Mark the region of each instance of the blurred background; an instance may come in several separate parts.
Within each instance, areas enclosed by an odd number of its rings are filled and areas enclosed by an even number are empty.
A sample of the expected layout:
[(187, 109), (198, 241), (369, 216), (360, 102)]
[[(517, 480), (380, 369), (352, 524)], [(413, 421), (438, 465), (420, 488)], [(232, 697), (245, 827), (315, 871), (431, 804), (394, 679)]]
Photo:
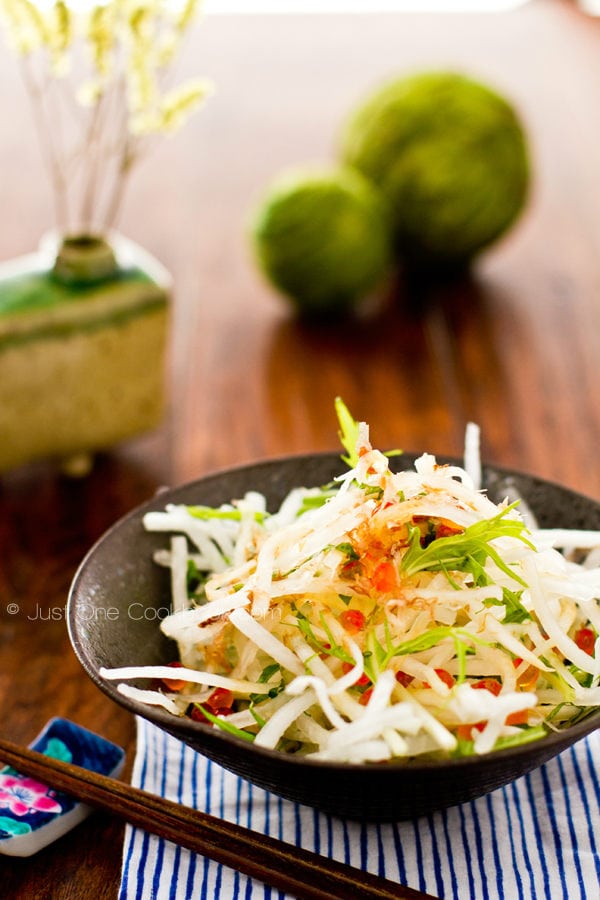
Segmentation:
[[(315, 384), (303, 376), (310, 366), (322, 365), (320, 389), (325, 397), (341, 392), (358, 416), (375, 418), (377, 439), (385, 446), (405, 441), (377, 398), (388, 376), (397, 402), (411, 420), (406, 446), (456, 453), (461, 449), (465, 418), (485, 419), (485, 449), (492, 460), (519, 465), (579, 487), (581, 459), (592, 465), (590, 433), (599, 423), (580, 428), (586, 414), (566, 377), (569, 357), (577, 353), (590, 381), (581, 391), (586, 398), (597, 385), (598, 347), (588, 333), (585, 346), (569, 308), (581, 305), (582, 319), (597, 322), (597, 301), (577, 285), (599, 281), (597, 216), (598, 138), (594, 101), (600, 81), (599, 22), (568, 0), (446, 3), (236, 3), (212, 0), (183, 49), (177, 75), (202, 74), (214, 81), (216, 93), (180, 134), (161, 143), (133, 174), (118, 228), (157, 257), (175, 277), (170, 380), (176, 409), (167, 429), (142, 440), (158, 442), (162, 452), (148, 454), (146, 464), (157, 468), (156, 477), (170, 483), (252, 458), (335, 446), (335, 428), (313, 421)], [(336, 330), (303, 332), (273, 289), (262, 278), (249, 251), (248, 219), (271, 179), (288, 166), (333, 161), (344, 117), (372, 90), (389, 77), (430, 69), (455, 69), (490, 84), (513, 102), (527, 130), (532, 160), (532, 186), (529, 207), (513, 229), (478, 262), (471, 300), (447, 294), (417, 329), (424, 344), (420, 364), (417, 343), (402, 337), (416, 328), (409, 315), (390, 329), (342, 340)], [(5, 121), (0, 144), (4, 225), (0, 233), (0, 256), (5, 259), (30, 251), (53, 221), (50, 194), (26, 97), (11, 54), (1, 52), (0, 71)], [(243, 403), (255, 413), (253, 428), (232, 416), (230, 405), (236, 390), (229, 382), (232, 359), (244, 366)], [(416, 416), (423, 392), (408, 394), (401, 354), (417, 374), (432, 405), (439, 390), (439, 411)], [(577, 471), (547, 452), (555, 434), (566, 429), (577, 447)], [(547, 440), (537, 446), (510, 425), (513, 410), (528, 416)], [(534, 369), (526, 368), (542, 330), (549, 332)], [(489, 359), (475, 381), (469, 381), (469, 352), (474, 367), (484, 351)], [(561, 419), (555, 418), (556, 397), (563, 401)], [(597, 476), (591, 475), (591, 493), (600, 488)], [(393, 7), (411, 9), (405, 14), (386, 12)], [(459, 343), (464, 365), (454, 361)], [(478, 341), (489, 327), (495, 334)], [(495, 403), (495, 416), (485, 413)]]

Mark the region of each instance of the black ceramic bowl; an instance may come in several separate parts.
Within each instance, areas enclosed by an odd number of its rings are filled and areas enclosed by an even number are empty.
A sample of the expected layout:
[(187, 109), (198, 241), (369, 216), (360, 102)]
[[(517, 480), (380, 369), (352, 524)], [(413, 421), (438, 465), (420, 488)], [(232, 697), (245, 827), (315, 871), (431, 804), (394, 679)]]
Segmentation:
[[(292, 486), (320, 486), (344, 470), (338, 454), (331, 453), (275, 460), (221, 472), (164, 492), (118, 521), (91, 549), (76, 574), (69, 597), (69, 627), (72, 644), (85, 670), (102, 691), (123, 707), (152, 722), (206, 756), (253, 783), (282, 796), (336, 815), (356, 819), (390, 821), (411, 818), (478, 797), (507, 783), (537, 767), (600, 726), (600, 710), (573, 727), (530, 744), (475, 757), (445, 761), (369, 764), (341, 764), (307, 759), (259, 748), (214, 728), (123, 697), (117, 690), (117, 683), (101, 678), (99, 668), (168, 663), (176, 657), (176, 648), (159, 630), (159, 620), (170, 606), (168, 572), (152, 563), (153, 551), (164, 544), (165, 535), (146, 533), (141, 522), (146, 511), (163, 509), (168, 502), (216, 505), (242, 495), (249, 488), (265, 493), (271, 509), (275, 509)], [(541, 527), (600, 529), (600, 504), (556, 485), (515, 472), (486, 467), (483, 480), (492, 499), (498, 501), (517, 490), (535, 514)], [(416, 457), (406, 454), (393, 461), (398, 468), (411, 467)]]

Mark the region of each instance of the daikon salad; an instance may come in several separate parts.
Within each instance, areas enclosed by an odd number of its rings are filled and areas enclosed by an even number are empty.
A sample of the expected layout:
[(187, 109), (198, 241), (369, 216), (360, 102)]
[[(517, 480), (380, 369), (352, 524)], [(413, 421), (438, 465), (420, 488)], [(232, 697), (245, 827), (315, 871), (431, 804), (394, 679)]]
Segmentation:
[[(371, 446), (367, 424), (355, 422), (340, 398), (336, 402), (346, 468), (329, 486), (293, 489), (275, 512), (268, 512), (264, 496), (252, 491), (217, 508), (178, 504), (145, 515), (144, 528), (170, 534), (168, 546), (155, 554), (156, 564), (170, 568), (172, 611), (159, 626), (179, 647), (172, 664), (100, 670), (103, 677), (120, 681), (119, 690), (126, 696), (214, 726), (260, 746), (319, 759), (357, 763), (481, 754), (536, 739), (576, 722), (600, 704), (600, 604), (599, 532), (539, 529), (526, 523), (517, 502), (494, 503), (480, 487), (476, 428), (468, 426), (464, 467), (439, 464), (426, 452), (407, 470), (392, 472), (389, 456)], [(151, 679), (145, 689), (125, 683), (138, 678)]]

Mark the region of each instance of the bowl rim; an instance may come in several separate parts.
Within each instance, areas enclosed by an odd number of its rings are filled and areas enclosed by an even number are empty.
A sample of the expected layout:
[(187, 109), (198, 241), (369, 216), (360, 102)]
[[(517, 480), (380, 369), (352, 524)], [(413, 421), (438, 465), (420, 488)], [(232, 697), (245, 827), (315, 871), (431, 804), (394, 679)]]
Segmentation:
[[(208, 482), (265, 468), (276, 470), (279, 466), (312, 461), (322, 462), (340, 460), (340, 469), (343, 465), (339, 451), (318, 451), (261, 458), (253, 461), (212, 470), (199, 477), (165, 488), (159, 488), (152, 497), (135, 506), (115, 521), (89, 548), (77, 568), (68, 591), (67, 608), (67, 627), (71, 645), (85, 672), (102, 692), (118, 705), (182, 740), (179, 732), (183, 731), (194, 741), (194, 748), (201, 753), (202, 737), (212, 742), (251, 750), (253, 754), (286, 766), (297, 766), (348, 773), (402, 771), (418, 774), (431, 771), (468, 769), (496, 759), (499, 765), (525, 757), (539, 756), (543, 762), (600, 728), (600, 707), (590, 712), (582, 721), (535, 740), (478, 755), (422, 759), (418, 758), (356, 763), (318, 759), (254, 745), (232, 734), (186, 717), (175, 716), (163, 708), (144, 704), (118, 693), (118, 680), (105, 679), (100, 675), (87, 641), (81, 634), (77, 617), (78, 592), (90, 561), (104, 544), (112, 540), (124, 525), (152, 510), (160, 509), (175, 495), (187, 492)], [(600, 501), (563, 485), (518, 469), (500, 466), (482, 461), (484, 489), (486, 472), (502, 479), (518, 478), (600, 507)], [(436, 460), (442, 464), (464, 465), (460, 457), (435, 453)], [(404, 450), (395, 460), (406, 460), (410, 465), (423, 454)]]

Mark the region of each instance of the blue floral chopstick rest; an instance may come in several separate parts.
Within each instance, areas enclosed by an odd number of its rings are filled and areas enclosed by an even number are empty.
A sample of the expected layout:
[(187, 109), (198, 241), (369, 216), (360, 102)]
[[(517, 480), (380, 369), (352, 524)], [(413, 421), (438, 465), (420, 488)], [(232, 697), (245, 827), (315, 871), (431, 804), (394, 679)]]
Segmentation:
[[(68, 832), (92, 812), (92, 808), (27, 776), (22, 775), (10, 766), (0, 769), (0, 854), (15, 856), (30, 856)], [(117, 776), (123, 768), (125, 756), (123, 749), (101, 737), (65, 719), (55, 718), (48, 722), (29, 747), (54, 758), (63, 760), (106, 775)]]

